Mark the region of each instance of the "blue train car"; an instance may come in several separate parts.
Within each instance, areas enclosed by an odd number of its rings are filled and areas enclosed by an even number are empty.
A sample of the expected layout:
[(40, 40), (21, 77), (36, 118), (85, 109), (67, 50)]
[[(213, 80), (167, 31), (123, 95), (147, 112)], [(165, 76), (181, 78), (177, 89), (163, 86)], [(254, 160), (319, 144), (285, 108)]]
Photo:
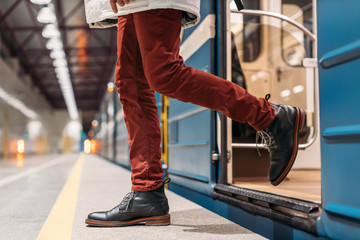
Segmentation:
[[(216, 112), (198, 106), (157, 95), (163, 138), (162, 145), (165, 174), (172, 179), (169, 189), (253, 231), (271, 239), (314, 239), (318, 238), (341, 239), (360, 239), (360, 193), (358, 189), (360, 164), (359, 158), (360, 118), (356, 98), (360, 89), (359, 72), (360, 2), (353, 0), (340, 4), (334, 0), (260, 0), (244, 1), (245, 9), (239, 12), (233, 1), (213, 1), (203, 0), (201, 4), (201, 21), (196, 27), (184, 30), (182, 36), (181, 53), (187, 65), (219, 76), (240, 85), (256, 96), (263, 97), (270, 92), (272, 102), (297, 106), (306, 110), (307, 119), (306, 128), (300, 135), (300, 149), (293, 169), (284, 182), (276, 188), (267, 182), (269, 156), (265, 146), (256, 143), (255, 131), (246, 124), (235, 122)], [(94, 130), (96, 139), (101, 143), (99, 154), (125, 167), (130, 167), (126, 129), (117, 92), (106, 93), (98, 118), (99, 126)]]

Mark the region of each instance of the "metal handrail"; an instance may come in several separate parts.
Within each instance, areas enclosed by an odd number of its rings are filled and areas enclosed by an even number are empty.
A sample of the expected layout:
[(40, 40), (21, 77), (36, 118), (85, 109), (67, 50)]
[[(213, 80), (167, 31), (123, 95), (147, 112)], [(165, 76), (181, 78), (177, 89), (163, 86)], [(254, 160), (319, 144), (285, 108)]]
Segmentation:
[[(267, 149), (267, 147), (266, 146), (262, 144), (250, 143), (232, 143), (231, 146), (232, 148), (236, 148), (259, 149)], [(300, 144), (298, 145), (298, 149), (302, 149), (303, 150), (307, 148), (312, 145), (315, 141), (317, 135), (315, 126), (314, 128), (314, 132), (312, 136), (306, 143)]]
[(240, 11), (230, 11), (233, 13), (238, 13), (248, 15), (263, 16), (267, 16), (274, 17), (281, 20), (285, 21), (291, 24), (299, 29), (305, 33), (312, 41), (316, 41), (316, 36), (310, 31), (302, 25), (292, 19), (288, 17), (278, 13), (265, 11), (257, 10), (242, 10)]

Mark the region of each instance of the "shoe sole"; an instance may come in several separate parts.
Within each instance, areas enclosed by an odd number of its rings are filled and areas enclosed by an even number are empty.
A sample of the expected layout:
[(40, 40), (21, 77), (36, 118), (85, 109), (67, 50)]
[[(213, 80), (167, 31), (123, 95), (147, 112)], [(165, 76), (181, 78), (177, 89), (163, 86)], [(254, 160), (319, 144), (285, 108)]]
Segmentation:
[(293, 152), (291, 156), (291, 158), (287, 165), (285, 169), (279, 177), (275, 180), (270, 183), (275, 186), (276, 186), (280, 184), (285, 178), (290, 171), (295, 161), (297, 154), (298, 150), (298, 146), (299, 132), (304, 127), (305, 113), (303, 110), (295, 107), (296, 111), (297, 111), (295, 124), (294, 129), (294, 145)]
[(157, 216), (135, 219), (127, 221), (104, 221), (89, 219), (89, 218), (85, 220), (85, 223), (89, 225), (89, 226), (102, 227), (120, 227), (143, 224), (149, 226), (162, 226), (169, 225), (170, 223), (170, 214), (166, 214), (168, 215)]

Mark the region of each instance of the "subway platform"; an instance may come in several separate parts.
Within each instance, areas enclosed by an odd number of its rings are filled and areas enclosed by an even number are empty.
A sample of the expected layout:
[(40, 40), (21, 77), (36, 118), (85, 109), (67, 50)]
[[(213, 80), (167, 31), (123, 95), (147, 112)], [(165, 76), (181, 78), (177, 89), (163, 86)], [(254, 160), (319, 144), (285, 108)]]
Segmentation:
[(263, 237), (227, 220), (180, 196), (166, 189), (170, 206), (171, 226), (151, 226), (139, 225), (127, 227), (109, 228), (87, 227), (84, 221), (90, 212), (110, 209), (119, 203), (130, 190), (131, 184), (129, 171), (111, 163), (96, 155), (86, 154), (69, 154), (67, 155), (35, 156), (22, 158), (22, 156), (12, 159), (1, 159), (0, 164), (0, 240), (33, 239), (43, 240), (90, 239), (190, 239), (264, 239)]

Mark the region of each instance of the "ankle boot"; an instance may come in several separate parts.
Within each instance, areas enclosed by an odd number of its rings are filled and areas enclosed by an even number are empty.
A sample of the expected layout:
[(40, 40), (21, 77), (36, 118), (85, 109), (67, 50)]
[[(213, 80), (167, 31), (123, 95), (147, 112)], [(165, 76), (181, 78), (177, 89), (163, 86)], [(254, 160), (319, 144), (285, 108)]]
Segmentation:
[(88, 215), (85, 223), (91, 226), (110, 227), (117, 227), (141, 224), (150, 225), (170, 225), (170, 219), (168, 201), (164, 191), (164, 184), (160, 187), (151, 191), (132, 191), (125, 196), (121, 203), (109, 211), (99, 212), (94, 212)]
[(291, 169), (295, 160), (298, 150), (298, 145), (299, 131), (303, 128), (305, 120), (305, 112), (300, 108), (283, 105), (272, 104), (275, 110), (275, 118), (271, 124), (268, 127), (261, 131), (257, 132), (257, 140), (260, 136), (264, 145), (267, 146), (270, 153), (270, 167), (268, 175), (271, 184), (275, 186), (281, 183), (285, 178)]

